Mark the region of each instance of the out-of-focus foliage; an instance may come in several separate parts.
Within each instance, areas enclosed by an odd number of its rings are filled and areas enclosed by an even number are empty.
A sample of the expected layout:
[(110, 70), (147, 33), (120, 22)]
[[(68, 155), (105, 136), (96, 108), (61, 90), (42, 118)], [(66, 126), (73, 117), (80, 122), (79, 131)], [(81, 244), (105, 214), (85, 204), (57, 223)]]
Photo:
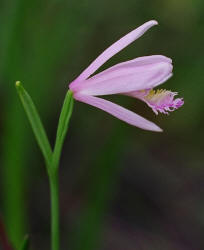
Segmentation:
[(49, 249), (49, 200), (48, 185), (43, 162), (32, 133), (16, 94), (14, 84), (16, 80), (21, 80), (37, 105), (51, 141), (54, 142), (60, 107), (68, 87), (68, 83), (82, 71), (104, 49), (130, 30), (151, 19), (157, 19), (160, 25), (155, 27), (104, 65), (102, 69), (119, 62), (150, 54), (163, 54), (172, 58), (174, 65), (174, 77), (161, 87), (177, 91), (185, 99), (185, 106), (168, 116), (155, 116), (149, 108), (139, 101), (125, 97), (115, 97), (111, 99), (154, 121), (164, 129), (164, 133), (155, 133), (143, 131), (125, 124), (103, 112), (76, 102), (70, 125), (69, 133), (64, 147), (60, 173), (61, 227), (61, 235), (62, 249), (102, 249), (178, 250), (203, 249), (204, 214), (203, 187), (204, 171), (202, 142), (204, 118), (203, 112), (204, 98), (204, 58), (203, 51), (204, 29), (204, 3), (200, 0), (169, 0), (165, 1), (159, 0), (151, 1), (143, 0), (109, 0), (99, 1), (87, 0), (77, 1), (53, 0), (49, 1), (1, 0), (0, 5), (0, 113), (1, 167), (1, 194), (0, 213), (12, 243), (17, 247), (21, 244), (25, 233), (30, 233), (32, 249)]

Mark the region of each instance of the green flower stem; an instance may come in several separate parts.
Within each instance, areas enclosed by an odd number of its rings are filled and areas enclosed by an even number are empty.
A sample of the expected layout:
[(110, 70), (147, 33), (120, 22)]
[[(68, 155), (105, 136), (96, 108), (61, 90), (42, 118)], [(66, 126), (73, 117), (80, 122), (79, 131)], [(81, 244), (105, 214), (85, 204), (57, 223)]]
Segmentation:
[(51, 242), (52, 250), (59, 250), (59, 190), (58, 175), (59, 163), (63, 144), (67, 131), (73, 108), (74, 99), (73, 98), (73, 93), (69, 90), (67, 91), (60, 115), (59, 120), (57, 131), (56, 140), (54, 148), (54, 151), (52, 151), (51, 147), (44, 128), (39, 115), (33, 101), (30, 96), (23, 87), (19, 80), (16, 84), (17, 91), (24, 108), (38, 144), (41, 151), (45, 160), (50, 186), (51, 208)]
[(52, 246), (52, 250), (58, 250), (59, 248), (59, 189), (58, 176), (59, 162), (64, 141), (68, 128), (69, 122), (73, 109), (73, 100), (72, 93), (69, 89), (68, 91), (65, 98), (60, 115), (59, 120), (57, 131), (56, 140), (54, 150), (52, 156), (52, 162), (50, 167), (51, 173), (49, 176), (50, 185), (51, 205), (51, 225), (52, 243), (51, 241)]
[(56, 172), (54, 175), (49, 177), (50, 185), (51, 206), (51, 242), (52, 250), (58, 250), (59, 248), (59, 190), (58, 175)]

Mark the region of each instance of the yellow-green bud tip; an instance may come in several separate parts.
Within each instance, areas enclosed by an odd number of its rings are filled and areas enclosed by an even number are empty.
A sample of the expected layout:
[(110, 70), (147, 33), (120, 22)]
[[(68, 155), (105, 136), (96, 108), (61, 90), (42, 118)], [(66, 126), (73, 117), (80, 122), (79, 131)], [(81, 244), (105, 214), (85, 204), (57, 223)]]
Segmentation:
[(19, 87), (21, 83), (20, 81), (16, 81), (15, 85), (17, 86), (15, 87)]

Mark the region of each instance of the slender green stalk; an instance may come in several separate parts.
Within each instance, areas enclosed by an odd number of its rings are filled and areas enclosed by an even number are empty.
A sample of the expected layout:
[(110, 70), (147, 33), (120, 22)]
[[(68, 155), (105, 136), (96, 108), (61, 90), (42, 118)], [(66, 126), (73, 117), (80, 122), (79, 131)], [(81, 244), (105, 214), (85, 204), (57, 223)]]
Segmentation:
[(72, 92), (68, 89), (62, 108), (60, 115), (59, 120), (57, 131), (56, 140), (53, 153), (52, 156), (52, 162), (50, 167), (51, 173), (49, 176), (50, 185), (51, 205), (51, 236), (52, 234), (51, 240), (52, 250), (58, 250), (59, 248), (59, 189), (58, 176), (59, 162), (61, 154), (63, 143), (68, 129), (69, 121), (70, 120), (73, 109), (73, 101)]
[(23, 87), (19, 80), (16, 84), (17, 91), (26, 113), (31, 126), (40, 149), (45, 159), (50, 186), (51, 210), (51, 242), (52, 250), (59, 250), (59, 189), (58, 176), (59, 162), (61, 154), (63, 144), (67, 131), (73, 108), (73, 96), (72, 92), (68, 90), (62, 108), (60, 115), (57, 131), (55, 147), (53, 153), (51, 147), (44, 128), (39, 115), (33, 101), (30, 96)]
[(59, 186), (58, 179), (58, 175), (57, 173), (54, 175), (49, 177), (50, 184), (50, 188), (51, 204), (51, 242), (52, 250), (58, 250), (59, 248), (59, 209)]

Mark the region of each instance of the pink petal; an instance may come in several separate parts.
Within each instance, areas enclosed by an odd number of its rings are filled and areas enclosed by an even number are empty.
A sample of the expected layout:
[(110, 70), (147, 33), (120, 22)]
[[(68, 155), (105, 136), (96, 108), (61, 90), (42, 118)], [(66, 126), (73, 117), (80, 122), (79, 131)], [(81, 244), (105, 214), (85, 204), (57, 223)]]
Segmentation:
[[(145, 89), (145, 91), (144, 92), (138, 91), (134, 91), (122, 93), (124, 95), (125, 95), (136, 98), (143, 100), (143, 97), (148, 94), (149, 90), (151, 90), (153, 87)], [(172, 77), (173, 74), (169, 74), (168, 76), (167, 74), (167, 77), (162, 79), (162, 81), (161, 81), (154, 85), (154, 86), (155, 87), (165, 82), (171, 77)]]
[(122, 107), (109, 101), (96, 97), (92, 96), (88, 96), (79, 94), (75, 94), (74, 97), (77, 100), (96, 107), (114, 116), (119, 119), (124, 121), (127, 123), (145, 130), (149, 130), (159, 132), (163, 131), (158, 126), (151, 122), (138, 115), (137, 114)]
[(88, 95), (108, 95), (112, 94), (125, 93), (145, 89), (152, 88), (162, 83), (168, 79), (172, 74), (172, 68), (171, 59), (167, 58), (163, 56), (145, 56), (147, 57), (142, 57), (129, 61), (118, 64), (90, 78), (82, 82), (75, 87), (71, 86), (72, 91), (77, 92)]
[(92, 74), (109, 59), (127, 46), (134, 41), (144, 34), (148, 29), (157, 24), (158, 24), (157, 21), (153, 20), (145, 23), (139, 27), (129, 33), (120, 39), (108, 48), (100, 55), (83, 71), (72, 83), (72, 85), (74, 85), (81, 81), (86, 79)]

